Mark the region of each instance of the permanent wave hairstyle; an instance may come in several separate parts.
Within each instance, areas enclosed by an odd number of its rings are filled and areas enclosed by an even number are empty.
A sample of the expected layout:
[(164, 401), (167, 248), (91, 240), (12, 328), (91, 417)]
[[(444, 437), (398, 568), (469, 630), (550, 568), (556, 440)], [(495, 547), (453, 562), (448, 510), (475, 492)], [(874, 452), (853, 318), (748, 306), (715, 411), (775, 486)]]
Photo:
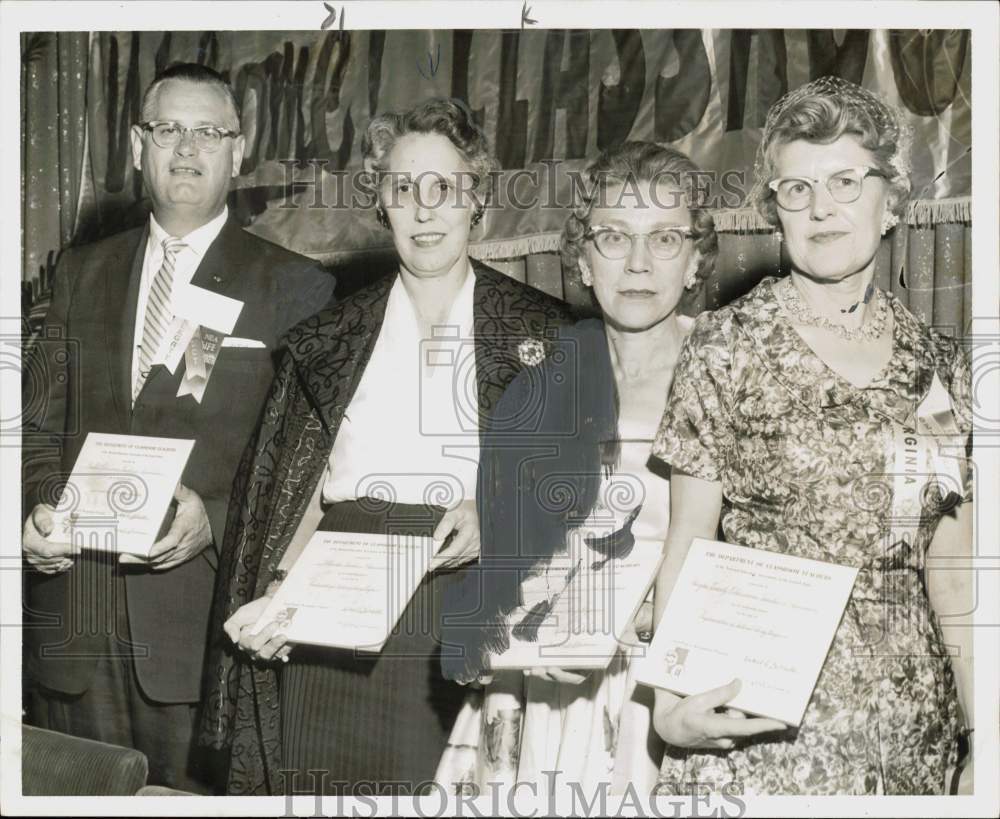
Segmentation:
[(500, 166), (490, 148), (485, 132), (475, 123), (469, 108), (459, 99), (438, 97), (428, 99), (407, 111), (381, 114), (371, 120), (362, 139), (362, 152), (366, 170), (377, 178), (379, 174), (388, 171), (388, 156), (398, 139), (410, 133), (437, 134), (447, 138), (470, 167), (473, 177), (472, 193), (478, 198), (480, 219), (482, 205), (486, 201), (492, 181), (491, 173)]
[(565, 267), (578, 273), (586, 233), (589, 229), (591, 215), (596, 203), (605, 201), (608, 188), (616, 183), (632, 190), (639, 183), (661, 182), (682, 194), (690, 212), (694, 245), (699, 254), (697, 278), (699, 286), (713, 269), (718, 251), (718, 242), (713, 217), (702, 201), (703, 195), (698, 186), (699, 167), (685, 154), (675, 149), (648, 142), (630, 141), (605, 151), (586, 169), (582, 186), (574, 185), (572, 210), (563, 228), (560, 244), (561, 257)]
[(901, 113), (878, 95), (840, 77), (822, 77), (789, 92), (769, 109), (755, 163), (755, 183), (750, 199), (764, 219), (773, 226), (778, 226), (777, 203), (768, 182), (775, 177), (775, 151), (781, 146), (799, 140), (820, 144), (831, 144), (846, 134), (856, 137), (861, 145), (873, 154), (876, 167), (885, 175), (889, 188), (889, 208), (899, 217), (905, 210), (910, 192), (910, 149), (912, 134)]

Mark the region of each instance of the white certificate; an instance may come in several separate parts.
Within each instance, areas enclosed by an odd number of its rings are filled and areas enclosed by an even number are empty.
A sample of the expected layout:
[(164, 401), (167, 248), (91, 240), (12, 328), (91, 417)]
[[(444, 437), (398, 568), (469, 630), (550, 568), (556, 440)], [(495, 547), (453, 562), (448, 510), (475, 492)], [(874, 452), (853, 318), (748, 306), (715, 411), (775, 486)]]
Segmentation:
[(728, 705), (737, 709), (797, 726), (802, 718), (853, 587), (858, 569), (713, 541), (695, 539), (683, 565), (648, 652), (637, 668), (638, 682), (689, 696), (727, 684), (737, 677), (743, 682), (739, 693)]
[(88, 433), (54, 513), (54, 528), (48, 539), (58, 543), (70, 543), (78, 548), (147, 556), (155, 542), (194, 444), (194, 440), (140, 436)]
[(509, 649), (490, 658), (493, 669), (521, 669), (533, 667), (605, 668), (610, 662), (626, 635), (632, 635), (630, 627), (638, 609), (644, 600), (662, 559), (662, 540), (636, 539), (628, 554), (610, 557), (587, 546), (581, 532), (570, 533), (570, 546), (566, 553), (556, 556), (537, 574), (522, 581), (522, 604), (508, 617)]
[(275, 620), (286, 630), (290, 642), (377, 652), (381, 650), (430, 566), (431, 558), (444, 542), (413, 535), (318, 532), (310, 539), (253, 629), (253, 634)]

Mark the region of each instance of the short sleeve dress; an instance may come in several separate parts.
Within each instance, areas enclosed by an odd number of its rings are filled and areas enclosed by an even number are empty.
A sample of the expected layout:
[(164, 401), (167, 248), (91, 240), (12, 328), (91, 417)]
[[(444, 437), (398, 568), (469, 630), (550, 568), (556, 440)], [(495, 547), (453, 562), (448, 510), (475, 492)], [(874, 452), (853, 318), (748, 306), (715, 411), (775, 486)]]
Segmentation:
[[(689, 751), (669, 746), (660, 771), (659, 793), (687, 793), (691, 782), (741, 788), (745, 794), (931, 794), (944, 792), (956, 761), (958, 709), (953, 669), (927, 596), (923, 574), (927, 550), (939, 519), (972, 494), (966, 451), (971, 429), (971, 375), (969, 358), (958, 342), (921, 325), (897, 299), (889, 296), (893, 322), (893, 350), (887, 366), (865, 387), (857, 388), (827, 368), (784, 317), (772, 288), (776, 279), (765, 279), (748, 295), (721, 310), (700, 317), (683, 351), (653, 453), (676, 470), (723, 485), (722, 531), (727, 542), (860, 568), (857, 581), (800, 727), (766, 739), (752, 740), (727, 753)], [(951, 434), (934, 436), (924, 417), (936, 409)]]

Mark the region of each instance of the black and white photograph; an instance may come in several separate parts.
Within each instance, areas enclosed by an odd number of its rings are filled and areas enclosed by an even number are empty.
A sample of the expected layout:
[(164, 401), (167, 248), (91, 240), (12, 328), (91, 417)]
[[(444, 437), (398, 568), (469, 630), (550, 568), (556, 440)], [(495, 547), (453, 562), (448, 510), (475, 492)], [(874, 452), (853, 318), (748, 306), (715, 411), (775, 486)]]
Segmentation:
[(321, 2), (86, 2), (0, 1), (0, 297), (0, 543), (0, 807), (4, 815), (553, 816), (996, 816), (1000, 811), (1000, 146), (1000, 11), (972, 2)]

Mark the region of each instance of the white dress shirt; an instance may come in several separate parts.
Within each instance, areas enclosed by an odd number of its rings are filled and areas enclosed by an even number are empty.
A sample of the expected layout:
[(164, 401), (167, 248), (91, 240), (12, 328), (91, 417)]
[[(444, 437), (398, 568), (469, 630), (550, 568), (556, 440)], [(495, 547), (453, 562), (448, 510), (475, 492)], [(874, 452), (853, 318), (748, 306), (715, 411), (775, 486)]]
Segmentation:
[[(133, 342), (131, 377), (133, 392), (138, 379), (139, 365), (139, 352), (143, 335), (147, 302), (154, 277), (162, 265), (164, 253), (162, 244), (170, 235), (157, 222), (151, 213), (149, 234), (140, 278)], [(224, 206), (222, 213), (202, 226), (179, 238), (187, 245), (175, 257), (172, 289), (169, 308), (173, 310), (173, 298), (179, 287), (189, 284), (209, 247), (221, 231), (228, 216), (228, 208)]]
[(470, 265), (467, 277), (452, 306), (446, 324), (433, 327), (432, 339), (422, 339), (415, 309), (400, 277), (396, 280), (389, 294), (383, 323), (368, 364), (343, 419), (329, 459), (322, 497), (327, 503), (368, 496), (403, 503), (426, 503), (450, 508), (462, 500), (474, 500), (479, 456), (478, 402), (473, 323), (473, 298), (475, 277)]

